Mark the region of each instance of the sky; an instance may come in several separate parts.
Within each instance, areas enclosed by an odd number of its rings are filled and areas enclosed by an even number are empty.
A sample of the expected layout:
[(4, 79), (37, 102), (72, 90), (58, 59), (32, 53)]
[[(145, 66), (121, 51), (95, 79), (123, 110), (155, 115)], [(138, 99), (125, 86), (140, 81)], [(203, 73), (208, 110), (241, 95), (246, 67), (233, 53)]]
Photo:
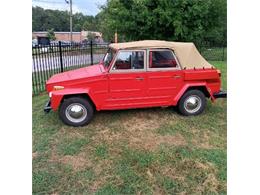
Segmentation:
[[(105, 4), (106, 2), (106, 0), (72, 0), (72, 7), (73, 13), (80, 12), (84, 14), (85, 15), (91, 15), (95, 16), (99, 11), (99, 6)], [(32, 6), (37, 6), (41, 7), (45, 9), (49, 9), (68, 10), (69, 12), (69, 4), (66, 3), (65, 0), (32, 0)], [(70, 0), (66, 0), (68, 1)]]

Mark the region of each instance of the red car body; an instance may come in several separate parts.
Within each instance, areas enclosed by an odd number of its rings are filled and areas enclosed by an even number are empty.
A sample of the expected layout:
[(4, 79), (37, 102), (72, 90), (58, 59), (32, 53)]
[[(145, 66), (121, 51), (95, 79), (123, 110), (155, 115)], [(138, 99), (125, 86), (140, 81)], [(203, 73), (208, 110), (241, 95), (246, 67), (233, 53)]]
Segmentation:
[[(109, 65), (105, 66), (103, 62), (99, 64), (70, 71), (54, 75), (46, 82), (46, 88), (50, 95), (49, 109), (56, 111), (58, 109), (65, 98), (79, 95), (88, 99), (94, 106), (97, 111), (102, 110), (107, 110), (126, 109), (165, 106), (176, 106), (185, 92), (190, 89), (198, 89), (204, 93), (206, 97), (210, 98), (212, 101), (221, 96), (227, 95), (221, 91), (221, 75), (220, 71), (214, 68), (202, 68), (184, 69), (186, 68), (149, 71), (147, 68), (142, 71), (124, 71), (116, 72), (111, 71), (115, 58), (114, 56)], [(115, 50), (115, 56), (121, 50)], [(147, 62), (151, 61), (150, 57)], [(146, 52), (147, 57), (149, 52)]]
[[(109, 68), (106, 70), (102, 64), (99, 64), (66, 72), (55, 75), (48, 80), (46, 84), (46, 88), (48, 92), (52, 92), (51, 103), (51, 107), (53, 110), (57, 110), (64, 96), (80, 94), (88, 95), (91, 100), (94, 104), (97, 110), (107, 110), (122, 109), (137, 108), (161, 106), (174, 106), (187, 89), (191, 87), (200, 87), (206, 90), (212, 101), (215, 99), (214, 94), (220, 91), (221, 83), (219, 71), (216, 69), (200, 69), (188, 70), (166, 71), (151, 72), (131, 73), (109, 74)], [(64, 89), (52, 91), (54, 86), (64, 86)], [(138, 78), (143, 78), (143, 80), (138, 80)]]

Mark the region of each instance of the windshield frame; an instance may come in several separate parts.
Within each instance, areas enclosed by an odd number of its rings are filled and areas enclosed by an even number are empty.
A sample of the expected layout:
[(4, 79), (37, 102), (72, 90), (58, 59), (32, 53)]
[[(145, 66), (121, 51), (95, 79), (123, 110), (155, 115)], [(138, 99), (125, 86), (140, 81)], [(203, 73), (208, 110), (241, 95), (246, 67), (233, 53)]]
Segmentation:
[[(109, 47), (106, 53), (103, 58), (102, 62), (102, 66), (103, 65), (105, 69), (109, 69), (110, 66), (114, 59), (116, 55), (117, 51), (112, 48)], [(111, 54), (112, 52), (112, 59), (111, 57), (110, 62), (109, 60), (107, 65), (105, 62), (105, 61), (107, 57), (107, 55)]]

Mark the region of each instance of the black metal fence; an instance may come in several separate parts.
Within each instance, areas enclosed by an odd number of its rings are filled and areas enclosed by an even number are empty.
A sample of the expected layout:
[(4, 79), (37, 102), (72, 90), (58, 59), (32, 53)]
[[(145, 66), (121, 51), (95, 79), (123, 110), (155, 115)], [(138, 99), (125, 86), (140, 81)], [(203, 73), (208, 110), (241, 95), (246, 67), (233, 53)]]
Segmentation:
[[(87, 66), (97, 63), (103, 58), (108, 48), (108, 44), (95, 44), (91, 42), (83, 44), (79, 43), (68, 44), (66, 43), (58, 42), (58, 43), (45, 46), (36, 46), (32, 47), (32, 93), (35, 95), (45, 91), (45, 83), (52, 75), (63, 72), (65, 71)], [(225, 61), (227, 58), (227, 52), (226, 47), (212, 47), (207, 46), (198, 48), (203, 57), (210, 61)]]
[(211, 61), (226, 61), (227, 59), (227, 48), (225, 47), (219, 47), (213, 46), (215, 47), (210, 47), (206, 46), (208, 47), (200, 47), (199, 50), (201, 54), (206, 60)]
[(81, 43), (74, 43), (70, 44), (59, 42), (58, 43), (45, 46), (33, 46), (32, 49), (32, 92), (34, 95), (45, 91), (45, 83), (52, 75), (66, 71), (83, 67), (97, 63), (102, 59), (108, 48), (108, 44), (95, 44), (91, 42), (83, 44)]

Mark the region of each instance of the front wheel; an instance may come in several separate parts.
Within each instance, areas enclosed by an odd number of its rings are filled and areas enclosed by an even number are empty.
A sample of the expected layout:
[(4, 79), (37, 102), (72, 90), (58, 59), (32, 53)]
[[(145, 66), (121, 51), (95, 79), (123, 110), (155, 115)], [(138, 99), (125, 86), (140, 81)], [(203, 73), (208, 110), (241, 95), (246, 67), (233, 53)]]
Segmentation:
[(77, 97), (73, 97), (64, 100), (60, 108), (59, 113), (60, 118), (65, 124), (76, 127), (81, 126), (87, 125), (93, 117), (94, 110), (93, 112), (93, 107), (89, 102), (89, 101), (83, 98)]
[(201, 91), (197, 90), (189, 90), (191, 91), (187, 91), (181, 98), (178, 104), (178, 108), (181, 114), (185, 115), (186, 116), (197, 115), (203, 112), (205, 108), (206, 104), (206, 100), (205, 96)]

